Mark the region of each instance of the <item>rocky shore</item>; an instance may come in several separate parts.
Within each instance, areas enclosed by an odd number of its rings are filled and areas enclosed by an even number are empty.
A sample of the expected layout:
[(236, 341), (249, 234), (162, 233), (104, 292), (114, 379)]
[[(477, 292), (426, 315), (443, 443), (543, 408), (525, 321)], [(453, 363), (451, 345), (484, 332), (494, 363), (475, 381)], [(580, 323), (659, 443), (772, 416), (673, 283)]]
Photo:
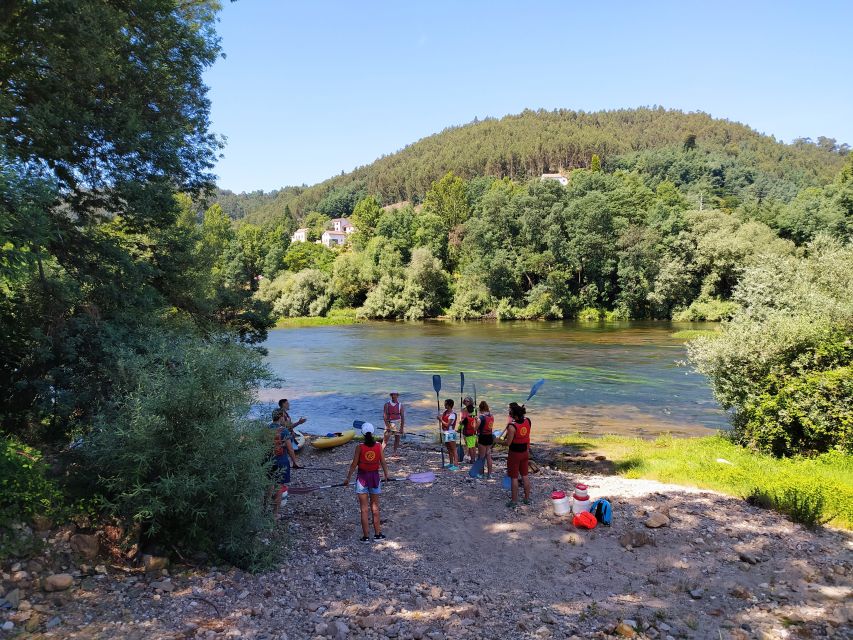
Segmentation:
[[(147, 570), (114, 564), (98, 555), (100, 538), (65, 528), (49, 532), (43, 555), (3, 566), (0, 593), (0, 637), (81, 638), (251, 638), (255, 639), (342, 638), (398, 639), (505, 638), (853, 638), (853, 534), (835, 530), (808, 531), (776, 514), (719, 494), (599, 473), (601, 466), (567, 472), (542, 467), (533, 478), (534, 504), (511, 511), (505, 505), (507, 496), (500, 485), (504, 462), (498, 462), (494, 481), (475, 481), (440, 469), (440, 455), (435, 445), (408, 445), (400, 456), (388, 459), (392, 474), (401, 478), (415, 471), (436, 470), (436, 482), (424, 485), (396, 481), (383, 487), (382, 516), (386, 541), (359, 543), (358, 510), (351, 486), (290, 497), (279, 525), (289, 533), (284, 564), (264, 574), (251, 575), (232, 568), (162, 565), (149, 557)], [(554, 517), (549, 496), (553, 488), (569, 489), (575, 481), (586, 481), (592, 497), (609, 497), (614, 509), (613, 526), (575, 531), (566, 517)], [(310, 467), (332, 467), (335, 471), (303, 470), (294, 472), (293, 486), (342, 481), (353, 449), (349, 446), (329, 451), (304, 451), (301, 462)]]

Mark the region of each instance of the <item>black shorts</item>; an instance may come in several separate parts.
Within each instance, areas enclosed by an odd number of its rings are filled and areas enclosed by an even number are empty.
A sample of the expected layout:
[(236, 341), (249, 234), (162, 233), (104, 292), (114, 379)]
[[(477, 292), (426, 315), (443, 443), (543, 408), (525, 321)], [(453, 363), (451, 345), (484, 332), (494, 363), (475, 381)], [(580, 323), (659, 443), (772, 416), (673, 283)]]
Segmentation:
[(494, 445), (494, 434), (481, 434), (478, 438), (478, 444), (484, 446), (490, 446)]

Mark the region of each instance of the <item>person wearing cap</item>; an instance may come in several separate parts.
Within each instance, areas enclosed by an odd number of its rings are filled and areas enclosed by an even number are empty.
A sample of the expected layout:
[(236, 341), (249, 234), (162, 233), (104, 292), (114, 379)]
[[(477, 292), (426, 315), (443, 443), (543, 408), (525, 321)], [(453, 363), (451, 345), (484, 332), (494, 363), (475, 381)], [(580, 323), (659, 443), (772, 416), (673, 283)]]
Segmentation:
[(384, 404), (383, 411), (383, 417), (385, 425), (385, 431), (383, 439), (383, 447), (387, 447), (388, 442), (392, 434), (394, 435), (394, 443), (393, 454), (397, 453), (400, 443), (401, 438), (404, 434), (405, 416), (404, 407), (399, 401), (399, 391), (390, 391), (390, 400)]
[(477, 460), (477, 434), (478, 428), (477, 412), (472, 396), (466, 396), (463, 400), (463, 408), (461, 414), (460, 427), (463, 444), (469, 458), (469, 462), (472, 464)]
[(383, 453), (383, 444), (374, 439), (375, 427), (370, 423), (364, 423), (361, 428), (364, 438), (364, 442), (357, 445), (355, 450), (353, 459), (343, 484), (347, 486), (354, 471), (358, 469), (356, 480), (356, 492), (359, 503), (362, 534), (361, 542), (366, 543), (370, 541), (369, 533), (370, 529), (370, 511), (372, 514), (375, 540), (381, 540), (386, 538), (381, 531), (381, 525), (379, 505), (379, 496), (381, 492), (381, 480), (379, 474), (380, 466), (383, 471), (385, 480), (389, 480), (389, 474)]

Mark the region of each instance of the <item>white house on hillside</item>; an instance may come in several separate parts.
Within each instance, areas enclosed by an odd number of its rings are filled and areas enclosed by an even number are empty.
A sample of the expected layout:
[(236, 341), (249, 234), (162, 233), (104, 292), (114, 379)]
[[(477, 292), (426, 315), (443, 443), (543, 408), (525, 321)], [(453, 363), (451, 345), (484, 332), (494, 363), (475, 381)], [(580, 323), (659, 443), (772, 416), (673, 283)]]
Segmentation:
[(321, 243), (327, 247), (332, 248), (330, 247), (343, 245), (346, 240), (347, 233), (346, 232), (329, 229), (331, 230), (325, 230), (321, 237)]
[(291, 240), (292, 243), (299, 242), (306, 242), (307, 238), (308, 228), (300, 228), (295, 231), (292, 235)]
[(568, 183), (568, 179), (561, 174), (557, 173), (542, 173), (540, 180), (542, 181), (551, 180), (555, 180), (565, 187)]

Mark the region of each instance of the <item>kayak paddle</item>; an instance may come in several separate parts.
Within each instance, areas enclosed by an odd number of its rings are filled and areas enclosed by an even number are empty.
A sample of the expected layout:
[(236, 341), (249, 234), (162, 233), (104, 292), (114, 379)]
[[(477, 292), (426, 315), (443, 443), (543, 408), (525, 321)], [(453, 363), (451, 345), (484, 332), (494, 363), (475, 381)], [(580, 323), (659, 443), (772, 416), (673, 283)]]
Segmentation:
[[(411, 474), (403, 478), (390, 478), (384, 482), (408, 481), (420, 484), (429, 483), (435, 481), (435, 472), (428, 471)], [(345, 483), (332, 484), (315, 486), (293, 487), (288, 487), (288, 493), (291, 495), (303, 495), (308, 494), (325, 489), (345, 486)]]
[[(441, 415), (441, 409), (439, 395), (441, 388), (441, 376), (436, 374), (437, 375), (433, 375), (433, 387), (436, 394), (438, 414)], [(444, 453), (445, 447), (441, 437), (441, 422), (439, 418), (439, 437), (442, 459), (442, 469), (445, 465), (444, 458)]]

